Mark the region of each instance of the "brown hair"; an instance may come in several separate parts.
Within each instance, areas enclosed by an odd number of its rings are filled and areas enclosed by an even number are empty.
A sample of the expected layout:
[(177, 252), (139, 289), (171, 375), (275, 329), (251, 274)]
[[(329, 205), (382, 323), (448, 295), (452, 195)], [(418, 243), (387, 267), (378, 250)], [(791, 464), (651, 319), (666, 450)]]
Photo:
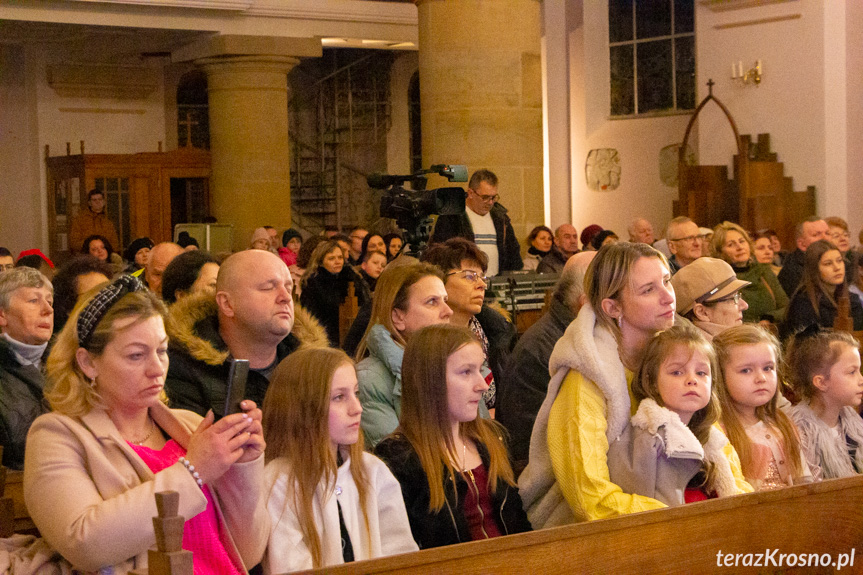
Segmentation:
[(796, 479), (804, 474), (805, 467), (800, 456), (800, 443), (796, 428), (791, 420), (778, 406), (781, 389), (785, 384), (781, 376), (781, 350), (779, 342), (771, 333), (756, 325), (743, 324), (726, 330), (714, 337), (713, 343), (722, 377), (717, 379), (716, 389), (722, 411), (722, 423), (729, 440), (737, 452), (741, 460), (744, 476), (754, 477), (752, 443), (738, 416), (738, 412), (726, 384), (726, 365), (730, 362), (733, 348), (748, 345), (767, 344), (773, 353), (777, 375), (777, 388), (772, 398), (765, 404), (755, 408), (756, 418), (780, 432), (784, 451), (790, 465), (792, 477)]
[(833, 243), (826, 240), (819, 240), (809, 245), (804, 254), (804, 263), (802, 279), (796, 293), (800, 292), (807, 297), (813, 308), (816, 317), (820, 320), (819, 302), (824, 297), (833, 307), (837, 307), (836, 298), (847, 291), (847, 285), (845, 281), (833, 290), (833, 286), (827, 286), (821, 278), (820, 271), (820, 261), (824, 254), (832, 250), (840, 251)]
[(440, 269), (428, 263), (413, 263), (408, 265), (395, 266), (391, 264), (387, 266), (377, 280), (369, 322), (362, 339), (358, 346), (355, 358), (358, 362), (366, 355), (368, 335), (375, 324), (381, 324), (388, 330), (395, 342), (403, 346), (407, 343), (405, 339), (392, 323), (392, 309), (407, 311), (408, 301), (411, 287), (425, 277), (430, 276), (438, 277), (443, 283), (444, 276)]
[(423, 253), (421, 261), (429, 263), (438, 267), (446, 274), (453, 270), (461, 269), (462, 262), (466, 260), (479, 265), (483, 273), (487, 272), (488, 262), (488, 256), (478, 248), (476, 244), (460, 237), (454, 237), (442, 243), (433, 244)]
[[(46, 371), (49, 388), (45, 396), (53, 410), (71, 417), (81, 417), (95, 407), (105, 407), (99, 395), (79, 365), (76, 356), (79, 345), (77, 326), (79, 316), (82, 310), (99, 291), (95, 289), (89, 292), (89, 297), (84, 298), (77, 304), (64, 327), (59, 333), (46, 363)], [(98, 357), (103, 354), (107, 346), (120, 332), (114, 328), (116, 321), (128, 318), (137, 318), (134, 322), (124, 326), (124, 330), (152, 317), (159, 316), (165, 323), (169, 322), (167, 311), (162, 301), (148, 289), (126, 294), (111, 307), (95, 327), (85, 348), (92, 356)]]
[[(337, 458), (332, 452), (328, 421), (332, 380), (337, 369), (345, 365), (353, 366), (353, 362), (342, 350), (331, 348), (315, 348), (295, 351), (282, 361), (274, 372), (263, 403), (263, 432), (267, 440), (265, 456), (267, 464), (277, 460), (280, 470), (287, 476), (289, 496), (285, 500), (285, 510), (289, 506), (296, 515), (304, 539), (311, 553), (314, 568), (323, 567), (321, 539), (313, 512), (313, 502), (318, 485), (323, 484), (325, 491), (332, 491), (335, 487), (337, 472)], [(369, 482), (363, 463), (363, 439), (361, 433), (356, 444), (346, 447), (350, 457), (350, 469), (359, 494), (359, 500), (368, 534), (369, 522), (368, 498)]]
[[(658, 389), (661, 366), (677, 346), (684, 346), (693, 354), (697, 352), (704, 354), (710, 364), (711, 380), (710, 400), (705, 407), (693, 414), (687, 426), (703, 446), (708, 441), (713, 424), (717, 422), (721, 415), (721, 409), (716, 394), (717, 382), (722, 377), (717, 365), (716, 355), (711, 345), (698, 329), (687, 325), (672, 327), (654, 336), (646, 346), (639, 366), (634, 376), (632, 384), (632, 395), (639, 402), (650, 397), (659, 405), (664, 407), (664, 403)], [(709, 492), (715, 490), (716, 473), (714, 465), (706, 460), (702, 464), (706, 477), (704, 485), (705, 491)]]
[(791, 338), (786, 347), (786, 374), (795, 392), (805, 399), (810, 400), (819, 392), (813, 383), (813, 379), (817, 374), (828, 378), (831, 368), (838, 360), (845, 346), (860, 350), (860, 343), (851, 335), (845, 332), (817, 328), (815, 333), (803, 333)]
[[(438, 512), (447, 501), (444, 486), (446, 480), (454, 481), (456, 471), (452, 464), (458, 457), (453, 441), (447, 399), (446, 367), (449, 356), (466, 345), (480, 345), (469, 329), (444, 324), (426, 327), (415, 333), (406, 347), (402, 367), (402, 400), (399, 430), (409, 441), (418, 455), (429, 485), (430, 494), (429, 511)], [(474, 421), (459, 423), (460, 433), (484, 446), (489, 455), (488, 486), (491, 492), (496, 491), (499, 480), (514, 486), (515, 480), (507, 450), (502, 438), (504, 428), (495, 421), (478, 417)]]

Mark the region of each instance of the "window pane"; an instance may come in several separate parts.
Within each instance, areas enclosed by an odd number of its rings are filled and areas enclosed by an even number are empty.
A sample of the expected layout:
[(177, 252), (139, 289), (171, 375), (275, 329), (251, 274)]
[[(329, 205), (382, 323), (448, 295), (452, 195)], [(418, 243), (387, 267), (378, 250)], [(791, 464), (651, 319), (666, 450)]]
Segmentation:
[(622, 41), (633, 40), (633, 24), (632, 20), (633, 12), (632, 5), (634, 0), (609, 0), (609, 39), (611, 43)]
[(666, 36), (671, 34), (671, 0), (638, 0), (636, 4), (636, 37), (639, 39), (650, 38), (660, 36)]
[(634, 100), (633, 55), (633, 46), (629, 45), (610, 47), (610, 66), (611, 76), (610, 80), (611, 98), (611, 115), (627, 115), (635, 113)]
[(694, 4), (693, 0), (674, 0), (675, 34), (694, 32)]
[(694, 37), (684, 37), (675, 39), (677, 108), (683, 110), (694, 109), (696, 104), (695, 99), (695, 56)]
[(672, 75), (671, 40), (662, 40), (638, 44), (637, 51), (638, 107), (638, 113), (673, 108)]

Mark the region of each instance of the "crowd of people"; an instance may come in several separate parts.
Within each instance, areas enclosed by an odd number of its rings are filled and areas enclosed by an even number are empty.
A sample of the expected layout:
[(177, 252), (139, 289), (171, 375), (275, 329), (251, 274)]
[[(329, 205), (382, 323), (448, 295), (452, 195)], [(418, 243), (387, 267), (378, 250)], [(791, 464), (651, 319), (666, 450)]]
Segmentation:
[[(658, 241), (648, 220), (637, 218), (628, 229), (628, 242), (595, 224), (579, 232), (570, 224), (532, 229), (523, 256), (492, 172), (479, 169), (468, 183), (465, 215), (439, 217), (428, 248), (416, 259), (397, 230), (361, 228), (312, 236), (262, 225), (251, 236), (247, 251), (210, 255), (188, 237), (181, 244), (136, 238), (122, 252), (98, 190), (89, 193), (90, 213), (73, 227), (80, 251), (58, 268), (40, 250), (26, 250), (17, 259), (0, 247), (0, 433), (5, 467), (24, 471), (24, 501), (45, 543), (69, 568), (126, 573), (144, 566), (155, 537), (150, 518), (156, 515), (155, 492), (179, 491), (185, 548), (193, 552), (195, 573), (279, 573), (326, 566), (861, 473), (863, 469), (863, 386), (859, 342), (847, 332), (863, 329), (861, 255), (851, 246), (847, 224), (839, 218), (808, 218), (797, 226), (795, 251), (783, 252), (772, 230), (749, 231), (730, 221), (706, 230), (685, 216), (672, 219)], [(486, 297), (490, 276), (518, 271), (559, 275), (545, 315), (519, 337), (508, 312)], [(244, 400), (232, 406), (227, 382), (237, 360), (249, 361)], [(351, 325), (345, 325), (339, 308), (353, 293), (359, 310)]]

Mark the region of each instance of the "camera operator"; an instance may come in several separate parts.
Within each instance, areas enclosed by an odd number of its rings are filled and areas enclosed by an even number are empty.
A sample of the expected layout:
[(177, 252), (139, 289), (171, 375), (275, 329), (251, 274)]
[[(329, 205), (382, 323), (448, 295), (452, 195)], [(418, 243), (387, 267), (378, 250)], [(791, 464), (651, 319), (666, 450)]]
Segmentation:
[(471, 176), (468, 186), (465, 211), (461, 215), (439, 215), (430, 240), (430, 244), (443, 242), (453, 237), (461, 237), (475, 243), (489, 258), (487, 275), (494, 276), (500, 272), (522, 270), (523, 264), (520, 253), (520, 246), (505, 208), (498, 201), (498, 177), (488, 169), (479, 169)]

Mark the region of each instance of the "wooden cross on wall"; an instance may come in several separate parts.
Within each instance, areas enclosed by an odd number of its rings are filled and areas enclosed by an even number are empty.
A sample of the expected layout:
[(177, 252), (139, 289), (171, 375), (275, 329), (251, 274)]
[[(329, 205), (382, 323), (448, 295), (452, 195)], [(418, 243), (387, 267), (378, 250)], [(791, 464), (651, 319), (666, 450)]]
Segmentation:
[(179, 121), (178, 124), (186, 127), (186, 142), (185, 147), (189, 148), (193, 147), (192, 144), (192, 126), (195, 126), (199, 124), (197, 121), (193, 121), (190, 112), (186, 112), (186, 121)]

